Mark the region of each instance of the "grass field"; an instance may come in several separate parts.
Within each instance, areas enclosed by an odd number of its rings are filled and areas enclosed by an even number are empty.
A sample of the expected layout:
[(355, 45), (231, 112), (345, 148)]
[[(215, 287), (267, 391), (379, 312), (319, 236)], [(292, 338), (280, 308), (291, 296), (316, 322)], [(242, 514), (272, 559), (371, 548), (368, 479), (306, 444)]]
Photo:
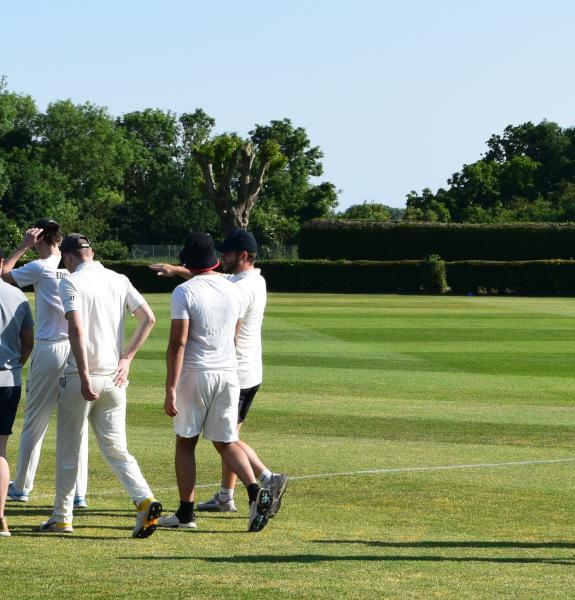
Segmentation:
[[(33, 497), (28, 506), (9, 504), (7, 514), (14, 536), (0, 541), (0, 589), (2, 598), (326, 598), (575, 598), (575, 409), (574, 405), (575, 305), (571, 299), (482, 298), (306, 295), (271, 294), (265, 324), (265, 382), (243, 434), (271, 467), (294, 475), (281, 512), (261, 534), (245, 534), (247, 508), (244, 490), (238, 490), (239, 514), (198, 516), (198, 532), (160, 531), (146, 541), (129, 539), (134, 514), (128, 498), (102, 461), (95, 443), (91, 444), (89, 511), (76, 517), (74, 537), (46, 537), (34, 533), (34, 527), (49, 514), (53, 495), (54, 426), (49, 432)], [(135, 362), (129, 390), (128, 428), (131, 450), (165, 508), (172, 511), (178, 503), (172, 464), (173, 437), (169, 418), (163, 415), (164, 353), (168, 327), (168, 296), (149, 296), (159, 320), (152, 337)], [(199, 447), (199, 499), (211, 496), (219, 479), (217, 456), (205, 440)], [(9, 452), (14, 466), (22, 409)]]

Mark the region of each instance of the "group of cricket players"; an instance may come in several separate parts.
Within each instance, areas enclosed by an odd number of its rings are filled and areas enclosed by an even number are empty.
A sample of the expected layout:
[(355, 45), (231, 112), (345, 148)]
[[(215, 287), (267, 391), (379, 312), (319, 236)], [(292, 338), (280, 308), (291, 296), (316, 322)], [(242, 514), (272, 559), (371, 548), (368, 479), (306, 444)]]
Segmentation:
[[(196, 529), (196, 511), (236, 512), (234, 493), (237, 477), (245, 485), (249, 500), (248, 531), (260, 531), (279, 510), (288, 482), (287, 475), (270, 471), (250, 446), (239, 439), (240, 430), (262, 381), (262, 352), (261, 331), (266, 301), (266, 283), (255, 263), (258, 243), (250, 232), (236, 229), (218, 247), (223, 273), (219, 273), (220, 261), (211, 235), (190, 232), (179, 255), (181, 266), (157, 264), (150, 266), (159, 276), (185, 279), (172, 293), (170, 333), (166, 356), (165, 413), (171, 418), (176, 436), (175, 469), (180, 501), (176, 513), (162, 517), (162, 507), (146, 481), (135, 458), (128, 451), (126, 435), (126, 394), (132, 361), (155, 325), (155, 316), (147, 302), (126, 277), (108, 269), (95, 259), (90, 239), (76, 232), (64, 237), (57, 221), (42, 219), (27, 231), (20, 245), (7, 257), (0, 251), (0, 538), (11, 535), (4, 512), (6, 501), (28, 502), (32, 492), (43, 440), (53, 413), (57, 412), (55, 498), (52, 515), (38, 527), (40, 533), (73, 534), (73, 511), (87, 510), (88, 458), (88, 422), (92, 428), (103, 456), (134, 503), (137, 515), (132, 537), (147, 538), (159, 527)], [(195, 450), (200, 434), (211, 441), (223, 460), (221, 489), (208, 501), (195, 505), (196, 467)], [(22, 392), (22, 368), (29, 358), (24, 415), (15, 476), (11, 482), (6, 450)], [(133, 314), (138, 324), (128, 344), (124, 342), (125, 320)], [(22, 288), (33, 286), (35, 294), (35, 320)], [(18, 267), (19, 262), (29, 250), (36, 249), (39, 258)]]

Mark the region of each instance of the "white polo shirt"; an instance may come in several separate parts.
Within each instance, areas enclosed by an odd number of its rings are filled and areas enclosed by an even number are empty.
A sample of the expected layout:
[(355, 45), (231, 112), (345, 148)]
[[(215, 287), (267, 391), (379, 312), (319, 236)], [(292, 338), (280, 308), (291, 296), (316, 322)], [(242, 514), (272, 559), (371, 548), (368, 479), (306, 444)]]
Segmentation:
[(184, 367), (193, 370), (237, 370), (237, 361), (234, 340), (237, 322), (240, 315), (240, 301), (237, 287), (225, 278), (215, 275), (198, 275), (176, 287), (172, 295), (171, 319), (190, 320), (188, 337), (184, 357)]
[[(105, 268), (98, 261), (81, 263), (74, 272), (61, 281), (59, 290), (65, 313), (72, 311), (80, 311), (86, 340), (89, 374), (109, 376), (114, 374), (123, 351), (125, 318), (128, 314), (132, 314), (137, 308), (146, 302), (142, 295), (134, 288), (127, 277)], [(75, 357), (71, 351), (65, 373), (69, 375), (78, 373)]]
[(242, 303), (240, 328), (236, 340), (236, 350), (238, 362), (238, 375), (241, 389), (247, 389), (262, 383), (263, 378), (262, 355), (262, 341), (261, 332), (267, 297), (266, 283), (259, 269), (255, 268), (231, 276), (227, 278), (240, 290)]
[(11, 275), (20, 288), (33, 285), (36, 298), (36, 325), (35, 336), (36, 340), (51, 341), (67, 340), (68, 336), (68, 329), (59, 293), (59, 285), (61, 280), (68, 276), (68, 270), (58, 268), (60, 261), (60, 255), (52, 255), (47, 258), (32, 261), (18, 268), (11, 271)]

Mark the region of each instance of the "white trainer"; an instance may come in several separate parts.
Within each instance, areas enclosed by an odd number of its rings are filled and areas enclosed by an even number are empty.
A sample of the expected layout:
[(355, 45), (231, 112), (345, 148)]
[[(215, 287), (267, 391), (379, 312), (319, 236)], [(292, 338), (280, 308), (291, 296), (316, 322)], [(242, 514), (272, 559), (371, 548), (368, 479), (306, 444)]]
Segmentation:
[(218, 492), (208, 501), (198, 504), (197, 511), (202, 512), (238, 512), (233, 498), (229, 500), (221, 500)]
[(166, 516), (162, 517), (158, 520), (158, 526), (163, 528), (182, 529), (196, 529), (195, 514), (192, 518), (192, 520), (186, 523), (182, 523), (179, 519), (176, 514)]

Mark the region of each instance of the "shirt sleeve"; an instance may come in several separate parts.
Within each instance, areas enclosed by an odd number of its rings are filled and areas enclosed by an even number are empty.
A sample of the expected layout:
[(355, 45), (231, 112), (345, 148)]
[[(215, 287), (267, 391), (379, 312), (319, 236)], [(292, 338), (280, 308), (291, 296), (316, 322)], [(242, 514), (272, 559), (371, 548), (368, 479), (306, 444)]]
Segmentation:
[(250, 306), (251, 302), (251, 298), (249, 294), (248, 290), (244, 290), (239, 284), (234, 284), (237, 291), (237, 295), (239, 303), (239, 319), (243, 319), (245, 316)]
[(69, 278), (66, 278), (61, 280), (59, 287), (60, 298), (61, 298), (65, 314), (72, 311), (80, 311), (81, 307), (80, 297), (73, 283)]
[(172, 294), (171, 305), (171, 319), (190, 320), (190, 315), (188, 298), (185, 290), (179, 285)]
[(28, 329), (33, 329), (34, 325), (34, 320), (32, 314), (31, 308), (28, 300), (25, 300), (20, 307), (20, 309), (23, 313), (22, 323), (21, 326), (21, 330)]
[(145, 299), (128, 280), (128, 287), (126, 300), (126, 304), (129, 311), (132, 315), (136, 310), (137, 308), (146, 303)]
[(44, 272), (44, 265), (39, 260), (35, 260), (11, 271), (12, 276), (17, 285), (21, 288), (31, 285), (37, 284), (41, 279)]

